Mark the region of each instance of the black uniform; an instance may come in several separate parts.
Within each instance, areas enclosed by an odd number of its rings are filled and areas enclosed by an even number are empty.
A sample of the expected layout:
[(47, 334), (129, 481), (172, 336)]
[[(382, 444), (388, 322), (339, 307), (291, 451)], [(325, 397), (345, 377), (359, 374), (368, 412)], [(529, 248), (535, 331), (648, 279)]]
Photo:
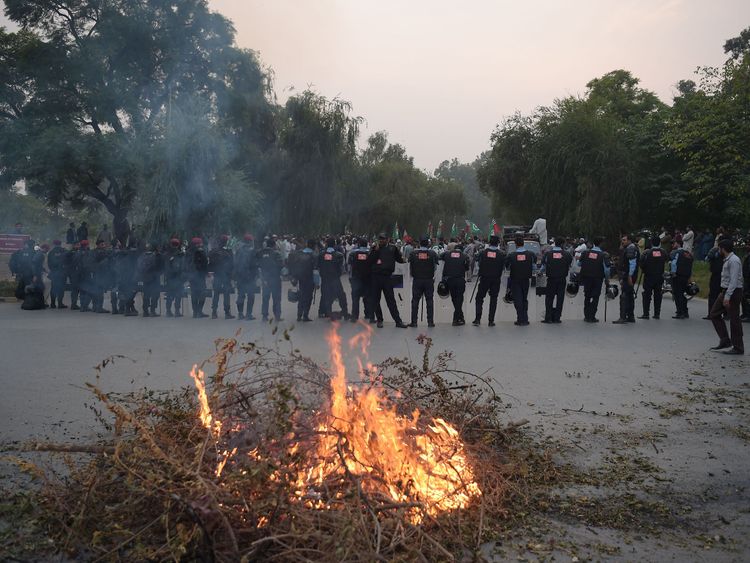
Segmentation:
[[(246, 317), (249, 321), (255, 318), (252, 314), (255, 300), (255, 292), (257, 285), (258, 269), (258, 265), (255, 248), (249, 243), (246, 242), (239, 245), (236, 251), (234, 259), (234, 276), (236, 281), (237, 293), (237, 298), (236, 302), (238, 311), (238, 316), (241, 319)], [(245, 300), (247, 297), (247, 308), (245, 314)]]
[(216, 317), (219, 301), (219, 297), (223, 295), (223, 307), (226, 317), (231, 317), (231, 276), (233, 269), (233, 255), (230, 249), (222, 248), (215, 248), (210, 251), (209, 256), (209, 270), (213, 272), (213, 287), (212, 310), (212, 317)]
[(128, 316), (136, 316), (137, 312), (135, 308), (135, 299), (137, 292), (136, 267), (139, 253), (136, 248), (125, 248), (114, 251), (114, 269), (118, 300), (118, 307), (119, 313)]
[(547, 280), (546, 279), (545, 298), (545, 322), (560, 323), (564, 300), (566, 285), (566, 281), (572, 261), (572, 257), (570, 253), (560, 248), (555, 246), (542, 256), (542, 262)]
[(9, 266), (12, 274), (16, 277), (17, 285), (15, 295), (18, 299), (25, 299), (26, 287), (31, 284), (34, 276), (34, 250), (28, 244), (25, 247), (15, 252), (11, 256)]
[(146, 317), (153, 316), (157, 316), (156, 309), (158, 305), (160, 294), (160, 279), (162, 267), (161, 256), (156, 252), (152, 250), (148, 250), (139, 257), (136, 266), (138, 282), (142, 283), (143, 299), (143, 311), (142, 316)]
[(718, 247), (713, 247), (708, 253), (706, 259), (709, 263), (710, 277), (709, 285), (708, 308), (710, 314), (713, 305), (718, 296), (721, 291), (721, 274), (723, 267), (723, 259)]
[(104, 294), (110, 290), (110, 299), (111, 305), (116, 311), (117, 305), (117, 301), (116, 292), (112, 291), (114, 283), (112, 264), (112, 255), (111, 251), (105, 248), (98, 248), (93, 251), (96, 263), (96, 272), (95, 276), (96, 288), (96, 292), (94, 306), (95, 311), (103, 313), (108, 312), (103, 307)]
[(692, 253), (682, 248), (677, 248), (671, 252), (670, 258), (672, 265), (672, 288), (673, 298), (676, 308), (676, 313), (675, 317), (688, 318), (689, 314), (686, 293), (689, 280), (692, 275), (693, 257)]
[(476, 304), (476, 311), (474, 323), (478, 325), (481, 320), (484, 299), (489, 291), (490, 301), (488, 319), (491, 326), (494, 325), (494, 320), (496, 312), (498, 297), (501, 285), (501, 278), (505, 265), (506, 255), (497, 246), (488, 246), (478, 255), (479, 269), (478, 273), (479, 279), (479, 284), (477, 289)]
[(274, 248), (265, 247), (257, 253), (262, 283), (262, 316), (264, 321), (268, 320), (269, 304), (270, 299), (273, 298), (273, 310), (275, 321), (281, 321), (281, 273), (283, 266), (283, 262), (280, 252)]
[(91, 305), (96, 303), (96, 296), (97, 286), (95, 278), (96, 274), (96, 264), (93, 252), (87, 247), (81, 247), (77, 257), (80, 274), (80, 282), (79, 286), (80, 296), (80, 311), (87, 312), (91, 310)]
[(412, 280), (411, 323), (413, 326), (417, 326), (418, 311), (420, 301), (423, 295), (426, 301), (427, 321), (429, 326), (434, 325), (434, 276), (438, 263), (438, 255), (433, 251), (425, 247), (421, 247), (412, 251), (409, 256), (410, 273)]
[(654, 318), (659, 318), (661, 309), (662, 297), (662, 290), (664, 278), (665, 265), (668, 259), (667, 254), (659, 247), (653, 247), (644, 251), (640, 261), (641, 269), (643, 274), (642, 283), (643, 292), (642, 296), (643, 312), (643, 317), (648, 318), (649, 314), (651, 299), (653, 294), (654, 310)]
[(370, 255), (370, 260), (372, 275), (372, 305), (377, 318), (378, 325), (382, 326), (383, 318), (382, 311), (379, 306), (382, 294), (384, 296), (390, 313), (397, 326), (405, 326), (402, 321), (396, 303), (391, 276), (395, 270), (395, 263), (406, 263), (400, 251), (395, 245), (387, 244), (383, 246), (377, 246), (372, 249)]
[(193, 318), (201, 318), (207, 316), (203, 313), (206, 297), (206, 277), (208, 273), (208, 258), (203, 246), (197, 247), (193, 246), (186, 257), (188, 277), (190, 285), (191, 297), (191, 302)]
[(181, 311), (183, 292), (184, 288), (185, 254), (181, 248), (172, 248), (166, 258), (164, 270), (165, 270), (166, 310), (166, 316), (173, 317), (172, 308), (174, 304), (174, 316), (179, 317), (183, 316)]
[[(620, 282), (620, 320), (635, 321), (634, 311), (635, 303), (634, 289), (636, 280), (638, 275), (638, 265), (639, 257), (638, 250), (634, 243), (629, 243), (627, 246), (621, 249), (618, 264), (618, 271)], [(633, 274), (630, 273), (631, 263), (635, 262), (635, 268)]]
[(371, 302), (371, 264), (369, 260), (370, 250), (365, 247), (358, 247), (349, 253), (348, 259), (351, 275), (350, 279), (352, 307), (351, 310), (351, 318), (356, 321), (359, 317), (360, 300), (363, 300), (364, 317), (370, 320), (374, 319), (375, 315), (372, 309)]
[(535, 267), (535, 262), (536, 258), (533, 252), (521, 247), (508, 254), (506, 261), (506, 266), (510, 273), (510, 287), (513, 298), (517, 316), (516, 324), (521, 325), (528, 325), (528, 294), (530, 283)]
[(584, 320), (591, 322), (596, 322), (596, 315), (603, 282), (606, 276), (606, 272), (609, 268), (609, 256), (596, 246), (592, 248), (581, 252), (579, 277), (584, 290)]
[(329, 317), (332, 311), (333, 301), (338, 299), (344, 318), (348, 319), (348, 307), (346, 295), (341, 282), (341, 276), (344, 270), (344, 257), (342, 253), (329, 246), (327, 249), (318, 256), (318, 268), (321, 278), (321, 303), (323, 316)]
[(296, 281), (298, 285), (297, 321), (307, 321), (311, 320), (309, 316), (315, 284), (314, 277), (314, 272), (317, 262), (317, 258), (314, 251), (310, 248), (296, 250), (290, 254), (288, 261), (288, 266), (290, 274)]
[(71, 250), (65, 255), (64, 262), (64, 267), (67, 278), (70, 284), (71, 298), (71, 310), (75, 310), (79, 309), (79, 297), (81, 293), (80, 289), (82, 278), (80, 255), (80, 249), (76, 250)]
[(66, 308), (63, 301), (65, 290), (66, 273), (65, 266), (66, 256), (68, 252), (60, 246), (54, 246), (49, 252), (47, 256), (47, 262), (51, 284), (50, 293), (50, 304), (51, 308)]
[(459, 249), (444, 252), (440, 255), (440, 259), (444, 262), (442, 277), (449, 291), (454, 309), (453, 316), (453, 325), (457, 326), (465, 323), (463, 311), (463, 306), (466, 283), (466, 272), (470, 270), (471, 265), (471, 261), (469, 257)]

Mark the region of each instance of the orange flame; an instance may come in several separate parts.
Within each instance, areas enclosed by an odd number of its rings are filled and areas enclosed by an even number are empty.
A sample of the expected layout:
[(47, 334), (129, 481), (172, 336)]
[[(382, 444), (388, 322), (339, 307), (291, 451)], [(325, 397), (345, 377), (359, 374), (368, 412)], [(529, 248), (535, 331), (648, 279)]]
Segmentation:
[(197, 368), (197, 365), (194, 365), (190, 374), (194, 381), (198, 394), (200, 406), (199, 417), (204, 426), (213, 433), (217, 439), (221, 432), (221, 421), (215, 420), (209, 405), (205, 382), (205, 375), (203, 371)]

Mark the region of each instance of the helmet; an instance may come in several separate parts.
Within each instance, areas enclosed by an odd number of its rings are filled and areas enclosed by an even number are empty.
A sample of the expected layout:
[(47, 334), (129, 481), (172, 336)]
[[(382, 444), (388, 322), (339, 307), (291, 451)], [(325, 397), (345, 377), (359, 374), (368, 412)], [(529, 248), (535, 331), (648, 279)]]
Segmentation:
[(689, 283), (686, 289), (686, 294), (691, 297), (697, 296), (700, 291), (700, 288), (696, 282), (692, 282), (690, 283)]
[(288, 291), (288, 301), (292, 303), (295, 303), (299, 301), (299, 292), (298, 290), (294, 288), (290, 288)]
[(442, 298), (447, 298), (449, 295), (449, 290), (447, 285), (445, 281), (443, 280), (438, 283), (437, 290), (438, 295)]
[(570, 276), (570, 282), (577, 284), (579, 283), (579, 276), (578, 272), (572, 272)]
[(606, 298), (612, 300), (619, 296), (619, 288), (615, 285), (609, 285), (606, 290)]
[(514, 303), (513, 302), (513, 296), (511, 291), (509, 287), (503, 298), (503, 301), (508, 304)]
[(566, 286), (566, 290), (567, 294), (571, 297), (575, 297), (578, 294), (579, 290), (579, 285), (577, 281), (573, 281), (571, 280)]

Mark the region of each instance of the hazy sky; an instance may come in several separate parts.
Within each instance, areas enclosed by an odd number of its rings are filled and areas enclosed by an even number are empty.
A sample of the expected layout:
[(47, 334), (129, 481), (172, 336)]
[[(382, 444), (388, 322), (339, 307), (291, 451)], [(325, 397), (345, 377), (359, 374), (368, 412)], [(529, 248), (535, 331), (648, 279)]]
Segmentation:
[(388, 130), (390, 141), (404, 144), (418, 166), (431, 171), (443, 160), (455, 157), (467, 162), (489, 147), (489, 137), (496, 124), (515, 111), (527, 112), (567, 94), (583, 94), (588, 80), (622, 67), (641, 79), (641, 86), (656, 92), (662, 100), (669, 102), (679, 79), (691, 78), (697, 66), (718, 65), (724, 60), (722, 43), (750, 25), (750, 0), (505, 0), (209, 0), (212, 7), (235, 22), (238, 45), (258, 51), (264, 64), (275, 72), (275, 89), (282, 103), (292, 87), (299, 91), (309, 85), (328, 97), (339, 96), (353, 103), (355, 113), (366, 119), (363, 137), (379, 130)]

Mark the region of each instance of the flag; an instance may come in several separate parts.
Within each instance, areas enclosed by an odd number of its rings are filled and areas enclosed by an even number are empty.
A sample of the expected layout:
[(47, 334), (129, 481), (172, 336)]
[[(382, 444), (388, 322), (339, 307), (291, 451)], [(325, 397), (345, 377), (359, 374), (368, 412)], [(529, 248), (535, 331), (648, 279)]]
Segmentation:
[(430, 221), (428, 225), (428, 235), (431, 240), (433, 237), (433, 225), (431, 221)]
[(444, 221), (440, 220), (438, 226), (437, 232), (437, 236), (438, 238), (442, 238), (444, 237), (443, 228), (443, 222)]
[(457, 227), (454, 219), (451, 229), (451, 238), (456, 238), (458, 234)]
[(499, 235), (499, 227), (495, 219), (493, 218), (490, 225), (488, 237), (491, 236), (495, 235)]
[(466, 231), (472, 235), (479, 235), (481, 232), (480, 228), (474, 223), (467, 219), (465, 220), (466, 224)]
[(393, 234), (392, 237), (394, 241), (398, 239), (399, 239), (399, 229), (397, 221), (394, 226)]
[(408, 234), (406, 229), (404, 229), (403, 232), (403, 237), (402, 237), (404, 241), (409, 241), (410, 239), (409, 235)]

